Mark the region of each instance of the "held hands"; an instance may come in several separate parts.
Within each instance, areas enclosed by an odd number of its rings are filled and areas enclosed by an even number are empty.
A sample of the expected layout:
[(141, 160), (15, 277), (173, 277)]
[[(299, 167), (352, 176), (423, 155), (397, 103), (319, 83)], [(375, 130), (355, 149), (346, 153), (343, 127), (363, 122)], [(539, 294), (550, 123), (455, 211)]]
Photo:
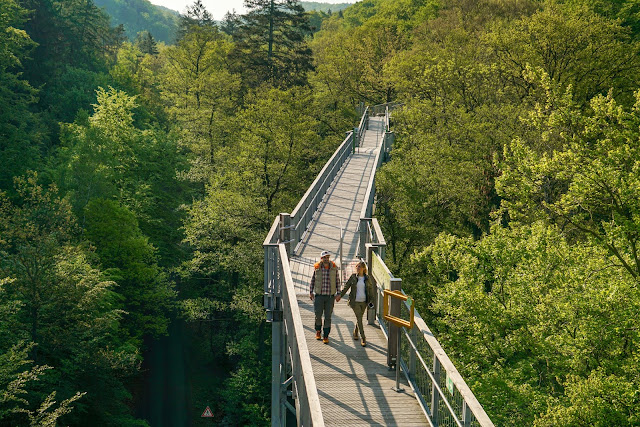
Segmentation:
[(313, 301), (314, 301), (314, 297), (315, 297), (313, 293), (310, 293), (310, 300)]
[(336, 302), (339, 302), (341, 298), (340, 294), (337, 294), (335, 298)]

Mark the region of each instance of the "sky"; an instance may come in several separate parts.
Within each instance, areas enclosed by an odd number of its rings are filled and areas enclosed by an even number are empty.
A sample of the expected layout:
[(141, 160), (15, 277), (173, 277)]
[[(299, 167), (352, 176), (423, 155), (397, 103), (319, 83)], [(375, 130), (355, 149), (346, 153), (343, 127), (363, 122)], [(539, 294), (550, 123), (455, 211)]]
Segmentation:
[[(203, 0), (203, 3), (208, 11), (212, 14), (214, 20), (222, 20), (227, 12), (235, 9), (237, 13), (241, 14), (246, 11), (243, 5), (243, 0)], [(194, 0), (150, 0), (151, 3), (169, 8), (182, 13), (184, 12), (187, 6), (193, 4)], [(353, 3), (357, 0), (308, 0), (325, 3)]]

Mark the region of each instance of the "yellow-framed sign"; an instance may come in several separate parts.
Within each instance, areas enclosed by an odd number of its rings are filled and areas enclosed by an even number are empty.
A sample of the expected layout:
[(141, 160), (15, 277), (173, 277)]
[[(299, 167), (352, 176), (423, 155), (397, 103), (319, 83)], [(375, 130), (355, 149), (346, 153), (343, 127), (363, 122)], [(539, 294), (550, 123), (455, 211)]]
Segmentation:
[[(384, 312), (383, 310), (384, 319), (400, 327), (405, 327), (409, 329), (413, 328), (414, 322), (414, 303), (413, 299), (405, 295), (400, 291), (392, 291), (385, 289), (383, 292), (383, 298)], [(410, 317), (409, 321), (404, 320), (400, 318), (389, 314), (390, 304), (391, 298), (395, 298), (404, 301), (409, 301), (410, 307)]]

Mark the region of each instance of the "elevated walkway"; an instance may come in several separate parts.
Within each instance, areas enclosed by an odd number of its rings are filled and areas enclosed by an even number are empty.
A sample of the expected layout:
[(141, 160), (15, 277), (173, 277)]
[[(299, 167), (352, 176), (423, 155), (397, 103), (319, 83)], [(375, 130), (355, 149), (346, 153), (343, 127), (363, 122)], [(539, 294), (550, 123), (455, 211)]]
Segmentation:
[[(430, 330), (401, 289), (401, 279), (393, 276), (384, 262), (385, 240), (374, 214), (375, 173), (393, 144), (394, 136), (389, 127), (393, 105), (383, 104), (364, 110), (359, 126), (347, 135), (291, 213), (280, 213), (273, 223), (264, 243), (264, 304), (272, 332), (272, 426), (296, 425), (301, 426), (347, 425), (408, 426), (493, 426), (491, 421)], [(353, 273), (356, 262), (364, 257), (377, 285), (377, 301), (368, 313), (369, 323), (365, 325), (367, 347), (352, 339), (355, 317), (345, 298), (335, 304), (329, 345), (315, 339), (313, 304), (309, 297), (310, 281), (314, 266), (323, 250), (330, 251), (333, 261), (340, 265), (342, 284)], [(397, 298), (390, 305), (391, 322), (386, 316), (382, 297), (389, 292)], [(414, 320), (404, 324), (399, 318)]]
[(308, 294), (311, 274), (322, 250), (329, 250), (333, 261), (339, 263), (340, 236), (341, 226), (343, 230), (343, 273), (348, 277), (353, 271), (359, 240), (358, 232), (360, 211), (365, 199), (369, 179), (375, 168), (376, 151), (382, 142), (384, 131), (384, 117), (370, 117), (368, 129), (364, 131), (361, 146), (345, 162), (333, 181), (318, 207), (301, 241), (295, 249), (290, 260), (293, 280), (298, 294)]
[(343, 283), (353, 272), (359, 240), (358, 226), (361, 208), (364, 202), (370, 175), (375, 169), (376, 149), (380, 146), (384, 132), (384, 117), (371, 117), (360, 147), (346, 161), (329, 188), (312, 221), (290, 260), (291, 270), (320, 401), (325, 425), (346, 426), (424, 426), (429, 424), (405, 377), (401, 377), (405, 392), (399, 393), (393, 390), (396, 378), (395, 371), (390, 371), (386, 363), (387, 340), (379, 325), (365, 325), (367, 346), (363, 347), (351, 337), (355, 324), (355, 317), (345, 298), (335, 304), (329, 346), (315, 339), (313, 303), (309, 300), (309, 286), (314, 263), (318, 261), (321, 250), (329, 250), (333, 260), (339, 264), (337, 257), (339, 252), (341, 225), (344, 229), (343, 246)]

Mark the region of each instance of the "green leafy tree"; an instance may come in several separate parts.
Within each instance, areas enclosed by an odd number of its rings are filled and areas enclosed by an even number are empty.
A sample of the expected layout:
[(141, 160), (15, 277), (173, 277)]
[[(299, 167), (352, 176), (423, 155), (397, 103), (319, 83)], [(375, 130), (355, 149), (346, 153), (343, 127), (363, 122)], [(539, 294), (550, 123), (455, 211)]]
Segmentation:
[(103, 268), (118, 285), (116, 290), (123, 298), (124, 309), (126, 310), (125, 323), (132, 337), (141, 338), (145, 333), (155, 336), (166, 334), (169, 321), (168, 316), (176, 295), (166, 276), (157, 264), (156, 251), (139, 229), (135, 216), (131, 211), (114, 201), (94, 198), (85, 208), (87, 221), (85, 231), (86, 238), (96, 245), (96, 252), (100, 259)]
[(81, 398), (86, 393), (77, 393), (70, 398), (64, 400), (55, 407), (56, 391), (51, 392), (35, 410), (30, 410), (30, 403), (26, 398), (30, 386), (41, 378), (49, 366), (33, 366), (28, 370), (28, 366), (32, 362), (26, 357), (32, 346), (26, 346), (18, 344), (0, 355), (0, 423), (7, 425), (54, 426), (58, 425), (58, 419), (74, 410), (71, 404)]
[[(137, 105), (135, 109), (134, 124), (137, 128), (145, 129), (154, 128), (168, 129), (169, 125), (160, 84), (161, 72), (165, 59), (159, 55), (159, 46), (155, 44), (146, 47), (142, 46), (145, 50), (150, 49), (156, 53), (143, 53), (138, 45), (124, 42), (119, 49), (116, 62), (109, 72), (110, 76), (114, 81), (114, 87), (136, 97)], [(141, 43), (146, 44), (148, 40)]]
[(263, 253), (261, 243), (276, 212), (291, 210), (317, 171), (319, 160), (327, 157), (329, 151), (320, 142), (315, 131), (318, 125), (314, 118), (310, 90), (299, 88), (285, 90), (263, 87), (247, 99), (247, 106), (237, 117), (237, 134), (231, 139), (234, 143), (220, 152), (218, 168), (207, 184), (205, 196), (190, 206), (185, 224), (186, 241), (193, 250), (193, 258), (183, 265), (182, 308), (200, 342), (207, 343), (201, 350), (217, 360), (225, 361), (224, 393), (220, 394), (222, 419), (229, 424), (264, 424), (268, 418), (268, 401), (263, 398), (269, 386), (268, 369), (268, 332), (261, 309), (260, 270), (255, 267), (262, 262)]
[(94, 90), (99, 86), (106, 86), (110, 83), (107, 76), (108, 64), (115, 60), (118, 49), (124, 40), (120, 29), (110, 27), (108, 16), (94, 4), (92, 0), (21, 0), (21, 5), (32, 12), (24, 28), (31, 38), (37, 45), (32, 54), (30, 60), (24, 63), (24, 77), (35, 87), (40, 88), (37, 110), (44, 125), (39, 131), (48, 149), (58, 143), (59, 123), (73, 121), (79, 109), (90, 110), (91, 104), (95, 99)]
[[(85, 206), (94, 198), (115, 199), (134, 212), (142, 230), (160, 250), (163, 257), (170, 253), (172, 257), (179, 252), (181, 212), (177, 208), (183, 201), (185, 186), (178, 182), (176, 175), (187, 167), (186, 160), (178, 148), (175, 138), (160, 130), (153, 129), (141, 130), (136, 127), (134, 121), (135, 98), (112, 88), (105, 90), (101, 88), (97, 91), (97, 102), (93, 116), (63, 126), (62, 143), (51, 168), (53, 178), (69, 195), (81, 225), (85, 225)], [(167, 256), (164, 261), (179, 263)]]
[(277, 212), (289, 210), (303, 193), (313, 173), (309, 166), (323, 156), (326, 150), (321, 148), (314, 131), (317, 125), (310, 110), (310, 91), (299, 89), (282, 90), (265, 88), (253, 96), (239, 118), (241, 125), (236, 144), (227, 148), (222, 156), (225, 160), (218, 173), (212, 176), (203, 200), (195, 202), (189, 210), (189, 218), (185, 224), (187, 240), (196, 250), (193, 261), (201, 273), (210, 273), (223, 268), (227, 271), (246, 276), (251, 276), (256, 260), (261, 257), (260, 237), (266, 231)]
[(114, 46), (117, 50), (117, 41), (110, 39), (117, 34), (110, 28), (109, 17), (90, 0), (23, 0), (23, 7), (34, 11), (32, 18), (28, 21), (26, 29), (32, 39), (38, 43), (38, 47), (35, 51), (33, 65), (29, 71), (30, 80), (36, 83), (40, 83), (53, 77), (42, 72), (59, 69), (57, 67), (68, 65), (79, 68), (95, 71), (108, 57), (109, 53), (115, 53)]
[(592, 113), (582, 115), (568, 102), (563, 103), (552, 113), (540, 109), (532, 113), (531, 122), (546, 130), (541, 147), (553, 147), (553, 151), (533, 148), (521, 140), (516, 140), (505, 149), (504, 175), (498, 180), (498, 189), (505, 199), (504, 207), (513, 220), (526, 222), (534, 218), (541, 218), (564, 227), (569, 234), (575, 238), (588, 241), (607, 250), (630, 277), (638, 282), (640, 273), (640, 258), (638, 254), (638, 194), (638, 160), (640, 156), (636, 142), (640, 120), (640, 93), (637, 93), (635, 106), (628, 110), (619, 105), (611, 95), (595, 97), (591, 102)]
[(640, 45), (631, 39), (630, 30), (619, 23), (599, 16), (584, 6), (559, 4), (552, 1), (544, 2), (544, 8), (531, 16), (509, 23), (505, 22), (499, 30), (488, 34), (488, 43), (492, 46), (499, 61), (507, 66), (508, 73), (504, 76), (510, 79), (525, 93), (532, 87), (526, 77), (527, 66), (542, 68), (553, 82), (563, 88), (572, 87), (574, 99), (582, 105), (597, 94), (605, 94), (612, 88), (616, 97), (625, 96), (626, 102), (633, 102), (632, 92), (635, 88), (640, 66), (637, 53)]
[(149, 31), (143, 31), (137, 34), (135, 43), (136, 47), (144, 54), (157, 55), (158, 53), (157, 44), (153, 36)]
[[(434, 312), (439, 338), (495, 424), (552, 425), (553, 421), (577, 419), (579, 413), (591, 420), (607, 420), (617, 425), (631, 425), (639, 403), (627, 392), (637, 386), (637, 375), (627, 367), (637, 365), (637, 348), (630, 344), (638, 339), (637, 317), (632, 315), (640, 302), (635, 283), (603, 248), (586, 244), (569, 244), (558, 228), (537, 222), (531, 225), (503, 228), (495, 225), (488, 236), (478, 242), (442, 235), (429, 247), (412, 258), (416, 270), (424, 272), (418, 286), (429, 288), (433, 298), (429, 308)], [(585, 399), (592, 402), (595, 396), (597, 403), (586, 410)], [(595, 383), (603, 387), (593, 395)]]
[[(54, 275), (55, 257), (60, 247), (70, 242), (75, 226), (69, 204), (66, 200), (58, 199), (55, 187), (48, 192), (36, 184), (37, 175), (31, 175), (25, 179), (17, 179), (17, 193), (22, 201), (22, 205), (14, 205), (4, 194), (0, 206), (0, 228), (2, 236), (2, 272), (4, 277), (12, 277), (16, 280), (11, 284), (12, 290), (19, 300), (23, 302), (25, 315), (24, 323), (28, 325), (29, 341), (36, 343), (40, 341), (41, 320), (45, 290), (54, 285)], [(34, 346), (31, 356), (37, 364), (40, 360), (38, 354), (38, 348)]]
[(440, 12), (439, 18), (426, 22), (416, 33), (412, 48), (391, 57), (385, 72), (386, 78), (394, 82), (395, 89), (406, 103), (400, 111), (394, 112), (394, 129), (396, 140), (391, 159), (382, 169), (377, 179), (378, 211), (391, 248), (391, 255), (399, 272), (414, 250), (430, 244), (435, 236), (444, 231), (459, 235), (471, 235), (478, 238), (489, 229), (490, 212), (500, 204), (494, 188), (494, 179), (499, 174), (493, 158), (501, 153), (503, 145), (521, 131), (518, 116), (525, 108), (512, 85), (498, 78), (500, 67), (494, 65), (491, 52), (482, 41), (483, 27), (456, 8)]
[[(31, 175), (26, 178), (16, 180), (18, 201), (14, 202), (3, 195), (0, 204), (0, 279), (3, 283), (0, 304), (11, 316), (2, 322), (12, 325), (11, 333), (2, 333), (2, 353), (6, 351), (12, 365), (8, 371), (3, 364), (3, 387), (7, 387), (3, 399), (3, 409), (15, 414), (17, 424), (54, 425), (58, 417), (80, 424), (93, 420), (105, 425), (133, 421), (126, 405), (127, 394), (123, 384), (137, 371), (138, 355), (131, 343), (120, 339), (119, 329), (122, 313), (117, 307), (117, 296), (112, 290), (114, 283), (104, 280), (102, 273), (89, 264), (90, 254), (84, 245), (78, 244), (74, 220), (69, 203), (58, 196), (55, 187), (45, 189), (37, 184), (37, 176)], [(65, 399), (54, 409), (55, 392), (50, 391), (55, 390)], [(69, 414), (70, 404), (77, 400), (76, 410)], [(30, 362), (25, 358), (28, 350)]]
[(216, 162), (217, 151), (225, 144), (228, 137), (230, 117), (236, 109), (239, 84), (239, 77), (229, 71), (227, 58), (232, 46), (229, 38), (219, 31), (204, 8), (196, 8), (197, 2), (184, 19), (181, 29), (181, 36), (176, 45), (167, 49), (164, 53), (165, 60), (160, 83), (168, 106), (169, 117), (176, 122), (183, 146), (191, 152), (192, 167), (187, 178), (193, 181), (202, 182), (206, 180)]

